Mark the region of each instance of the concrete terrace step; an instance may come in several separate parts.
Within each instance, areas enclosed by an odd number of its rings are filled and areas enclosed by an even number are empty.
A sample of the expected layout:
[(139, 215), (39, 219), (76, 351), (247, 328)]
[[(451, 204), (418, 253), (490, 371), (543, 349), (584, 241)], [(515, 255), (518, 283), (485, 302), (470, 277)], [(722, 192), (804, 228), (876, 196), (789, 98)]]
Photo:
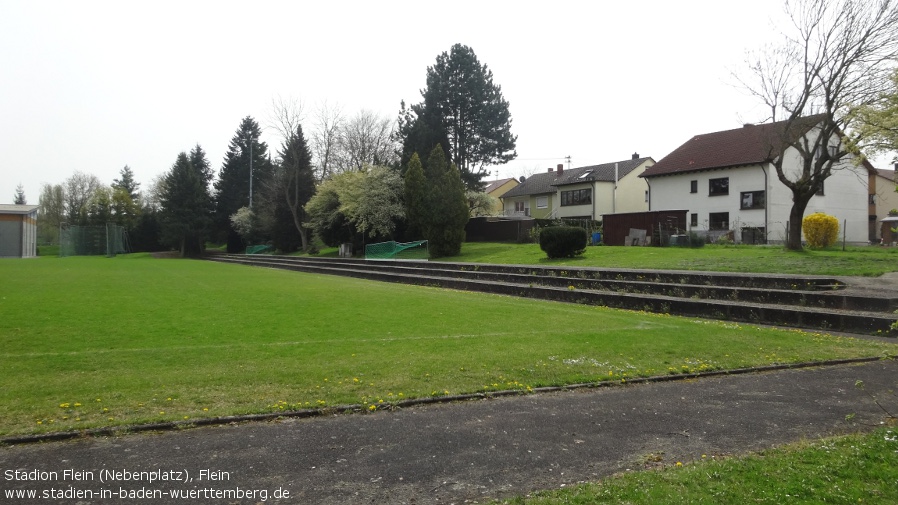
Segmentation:
[(503, 265), (408, 261), (371, 261), (352, 259), (276, 256), (214, 255), (208, 259), (272, 268), (354, 277), (372, 280), (432, 286), (647, 311), (725, 320), (862, 333), (887, 332), (896, 317), (893, 312), (898, 306), (898, 298), (859, 296), (842, 293), (843, 283), (828, 277), (687, 272)]

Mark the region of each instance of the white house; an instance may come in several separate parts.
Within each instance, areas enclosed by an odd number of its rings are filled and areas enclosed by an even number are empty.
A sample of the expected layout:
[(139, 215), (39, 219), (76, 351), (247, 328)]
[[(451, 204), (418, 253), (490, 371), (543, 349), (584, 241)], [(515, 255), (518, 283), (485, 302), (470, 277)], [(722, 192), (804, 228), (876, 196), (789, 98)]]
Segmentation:
[[(770, 156), (784, 140), (784, 122), (757, 125), (747, 125), (737, 129), (697, 135), (641, 174), (649, 184), (649, 210), (689, 209), (690, 230), (720, 234), (731, 231), (736, 242), (753, 243), (781, 242), (785, 241), (793, 194), (778, 178)], [(857, 166), (849, 155), (833, 167), (832, 175), (825, 180), (823, 190), (811, 198), (805, 214), (820, 212), (835, 216), (845, 228), (847, 242), (866, 245), (869, 241), (869, 162)], [(796, 149), (790, 147), (785, 154), (784, 171), (794, 181), (800, 169), (800, 157)], [(805, 120), (804, 136), (816, 128), (815, 122)]]
[(634, 153), (630, 159), (621, 161), (564, 170), (562, 164), (546, 173), (533, 175), (503, 195), (504, 215), (509, 216), (528, 216), (540, 219), (570, 218), (600, 220), (602, 215), (625, 212), (634, 212), (648, 210), (647, 185), (638, 175), (656, 162), (650, 157), (641, 157)]

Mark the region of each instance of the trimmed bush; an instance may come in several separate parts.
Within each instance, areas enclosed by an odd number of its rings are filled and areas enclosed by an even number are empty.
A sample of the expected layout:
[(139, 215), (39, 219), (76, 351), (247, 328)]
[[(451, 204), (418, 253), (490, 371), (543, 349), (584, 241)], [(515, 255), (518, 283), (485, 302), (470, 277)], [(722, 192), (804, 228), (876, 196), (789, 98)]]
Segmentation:
[(838, 240), (839, 224), (838, 219), (833, 216), (818, 212), (807, 216), (802, 221), (802, 225), (803, 233), (806, 239), (808, 247), (815, 248), (824, 248), (834, 244)]
[(567, 258), (576, 256), (581, 254), (585, 251), (588, 239), (588, 235), (585, 229), (579, 227), (557, 226), (555, 227), (545, 228), (540, 231), (539, 238), (540, 248), (547, 254), (548, 258)]
[(692, 248), (700, 248), (705, 246), (706, 242), (706, 237), (699, 234), (691, 230), (688, 235), (688, 246)]

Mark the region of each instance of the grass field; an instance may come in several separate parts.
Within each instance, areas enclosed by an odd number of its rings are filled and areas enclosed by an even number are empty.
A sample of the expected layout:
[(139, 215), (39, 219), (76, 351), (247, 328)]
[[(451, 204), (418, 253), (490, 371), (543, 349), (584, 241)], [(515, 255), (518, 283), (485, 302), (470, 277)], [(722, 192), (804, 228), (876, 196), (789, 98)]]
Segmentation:
[(798, 252), (786, 251), (782, 246), (726, 246), (710, 245), (695, 249), (676, 247), (621, 247), (589, 246), (582, 256), (573, 259), (549, 260), (537, 244), (494, 243), (488, 242), (470, 242), (463, 244), (461, 256), (446, 258), (447, 261), (516, 264), (536, 264), (587, 267), (722, 271), (735, 272), (755, 272), (812, 275), (877, 276), (887, 272), (898, 271), (898, 248), (868, 247), (850, 247), (844, 252), (839, 248)]
[(350, 404), (375, 410), (400, 399), (586, 382), (781, 363), (896, 354), (896, 344), (600, 308), (188, 260), (159, 260), (141, 254), (113, 258), (79, 257), (0, 261), (0, 370), (0, 435), (31, 433)]
[(556, 505), (585, 504), (677, 505), (681, 504), (710, 505), (741, 503), (777, 505), (784, 504), (860, 503), (890, 505), (898, 502), (898, 428), (881, 428), (867, 434), (860, 434), (811, 442), (806, 441), (744, 457), (718, 459), (707, 455), (697, 462), (678, 462), (655, 471), (626, 473), (599, 483), (581, 485), (566, 489), (542, 492), (526, 499), (522, 497), (501, 502), (507, 505)]

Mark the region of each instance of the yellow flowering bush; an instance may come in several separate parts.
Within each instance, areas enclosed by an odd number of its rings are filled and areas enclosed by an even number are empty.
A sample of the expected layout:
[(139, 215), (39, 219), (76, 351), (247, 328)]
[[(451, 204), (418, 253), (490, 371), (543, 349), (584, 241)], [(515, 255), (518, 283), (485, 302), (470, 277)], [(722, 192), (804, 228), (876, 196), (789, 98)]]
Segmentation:
[(818, 212), (804, 217), (802, 224), (803, 232), (809, 247), (814, 248), (823, 248), (833, 244), (838, 240), (839, 224), (838, 219), (833, 216)]

